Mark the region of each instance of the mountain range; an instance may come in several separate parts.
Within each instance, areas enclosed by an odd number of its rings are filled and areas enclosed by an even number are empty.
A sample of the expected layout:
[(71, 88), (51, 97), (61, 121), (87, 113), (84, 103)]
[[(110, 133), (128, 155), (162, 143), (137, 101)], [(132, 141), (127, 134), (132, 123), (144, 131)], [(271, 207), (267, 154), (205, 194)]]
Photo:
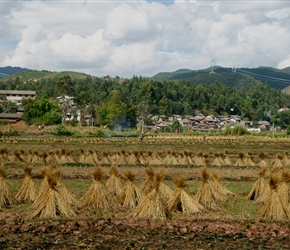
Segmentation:
[[(290, 92), (290, 67), (282, 69), (278, 69), (269, 67), (247, 68), (229, 68), (217, 66), (218, 67), (199, 70), (182, 69), (172, 72), (161, 72), (149, 78), (150, 80), (161, 81), (184, 80), (193, 83), (197, 83), (210, 84), (218, 81), (220, 84), (235, 88), (237, 89), (242, 87), (246, 88), (252, 83), (257, 80), (269, 85), (272, 88), (285, 90), (286, 92)], [(0, 67), (0, 80), (4, 81), (8, 80), (12, 80), (17, 78), (22, 81), (35, 80), (43, 78), (51, 78), (60, 77), (64, 75), (70, 75), (71, 79), (90, 77), (90, 75), (71, 71), (55, 72), (44, 70), (40, 71), (17, 67), (7, 66), (9, 67)]]

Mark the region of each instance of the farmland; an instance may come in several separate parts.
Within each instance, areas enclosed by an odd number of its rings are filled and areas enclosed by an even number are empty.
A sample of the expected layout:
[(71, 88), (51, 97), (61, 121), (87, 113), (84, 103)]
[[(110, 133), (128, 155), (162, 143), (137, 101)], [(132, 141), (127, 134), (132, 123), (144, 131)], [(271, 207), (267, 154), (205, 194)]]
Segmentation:
[(23, 167), (27, 165), (32, 166), (31, 176), (39, 188), (43, 181), (43, 169), (56, 164), (61, 172), (60, 181), (79, 202), (86, 194), (93, 182), (93, 173), (96, 165), (103, 169), (102, 182), (106, 182), (110, 176), (111, 165), (117, 166), (118, 176), (123, 184), (127, 181), (125, 174), (130, 170), (134, 175), (134, 184), (140, 187), (147, 177), (146, 172), (151, 166), (155, 173), (162, 171), (164, 174), (162, 182), (173, 191), (177, 189), (173, 178), (184, 177), (184, 189), (193, 196), (197, 193), (202, 184), (201, 170), (206, 166), (209, 174), (215, 173), (219, 176), (221, 184), (235, 195), (229, 196), (227, 201), (221, 208), (214, 211), (207, 209), (195, 214), (184, 214), (178, 211), (172, 212), (171, 217), (166, 219), (136, 219), (129, 216), (132, 209), (124, 207), (114, 212), (102, 209), (87, 209), (80, 210), (74, 205), (76, 216), (72, 218), (63, 217), (49, 218), (32, 218), (35, 209), (29, 202), (3, 207), (0, 216), (0, 244), (1, 248), (40, 249), (92, 249), (96, 248), (107, 249), (218, 249), (289, 249), (289, 220), (264, 220), (259, 215), (264, 206), (246, 198), (258, 177), (262, 167), (267, 169), (265, 178), (269, 179), (270, 169), (275, 169), (281, 184), (281, 174), (289, 169), (288, 154), (290, 145), (288, 138), (277, 139), (257, 137), (219, 137), (210, 136), (205, 139), (201, 136), (147, 136), (142, 142), (137, 138), (91, 138), (57, 137), (39, 135), (31, 136), (2, 137), (0, 156), (5, 179), (11, 190), (15, 196), (21, 187), (24, 177)]

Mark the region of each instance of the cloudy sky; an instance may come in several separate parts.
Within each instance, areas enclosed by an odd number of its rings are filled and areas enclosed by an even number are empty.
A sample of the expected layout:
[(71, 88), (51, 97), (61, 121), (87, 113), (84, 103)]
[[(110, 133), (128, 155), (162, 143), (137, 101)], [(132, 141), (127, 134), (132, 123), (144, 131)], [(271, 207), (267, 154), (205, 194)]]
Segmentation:
[(235, 0), (215, 1), (209, 0), (175, 0), (161, 1), (127, 0), (53, 0), (32, 1), (0, 0), (0, 66), (19, 66), (31, 69), (56, 71), (69, 70), (87, 73), (96, 76), (111, 76), (130, 77), (134, 75), (151, 76), (159, 72), (172, 71), (185, 68), (190, 69), (202, 69), (210, 67), (212, 60), (216, 59), (216, 64), (225, 67), (250, 67), (267, 66), (281, 68), (290, 67), (290, 4), (289, 0), (280, 1), (254, 0), (239, 1)]

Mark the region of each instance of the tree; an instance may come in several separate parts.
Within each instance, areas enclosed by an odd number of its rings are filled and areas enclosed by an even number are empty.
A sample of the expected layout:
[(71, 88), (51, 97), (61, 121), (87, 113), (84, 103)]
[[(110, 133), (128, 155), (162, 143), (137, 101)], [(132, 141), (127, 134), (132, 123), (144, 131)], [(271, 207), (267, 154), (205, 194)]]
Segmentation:
[(41, 124), (48, 125), (60, 124), (62, 119), (62, 113), (60, 107), (46, 99), (38, 99), (34, 100), (30, 99), (23, 99), (22, 101), (22, 105), (24, 109), (24, 114), (23, 112), (22, 118), (26, 123), (39, 125)]

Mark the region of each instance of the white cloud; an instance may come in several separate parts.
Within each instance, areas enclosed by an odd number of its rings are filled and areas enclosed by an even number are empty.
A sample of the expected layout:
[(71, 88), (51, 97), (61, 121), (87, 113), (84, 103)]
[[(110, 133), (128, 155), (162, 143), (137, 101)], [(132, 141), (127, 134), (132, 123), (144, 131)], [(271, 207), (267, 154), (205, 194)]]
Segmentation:
[(280, 1), (202, 1), (177, 1), (164, 4), (155, 1), (151, 3), (144, 1), (46, 1), (0, 2), (0, 59), (0, 66), (20, 66), (28, 68), (54, 70), (74, 70), (100, 76), (107, 75), (126, 77), (137, 75), (151, 76), (161, 71), (171, 71), (183, 68), (195, 69), (208, 68), (212, 58), (217, 59), (218, 64), (222, 66), (251, 67), (263, 66), (282, 67), (290, 66), (290, 9), (288, 3)]

